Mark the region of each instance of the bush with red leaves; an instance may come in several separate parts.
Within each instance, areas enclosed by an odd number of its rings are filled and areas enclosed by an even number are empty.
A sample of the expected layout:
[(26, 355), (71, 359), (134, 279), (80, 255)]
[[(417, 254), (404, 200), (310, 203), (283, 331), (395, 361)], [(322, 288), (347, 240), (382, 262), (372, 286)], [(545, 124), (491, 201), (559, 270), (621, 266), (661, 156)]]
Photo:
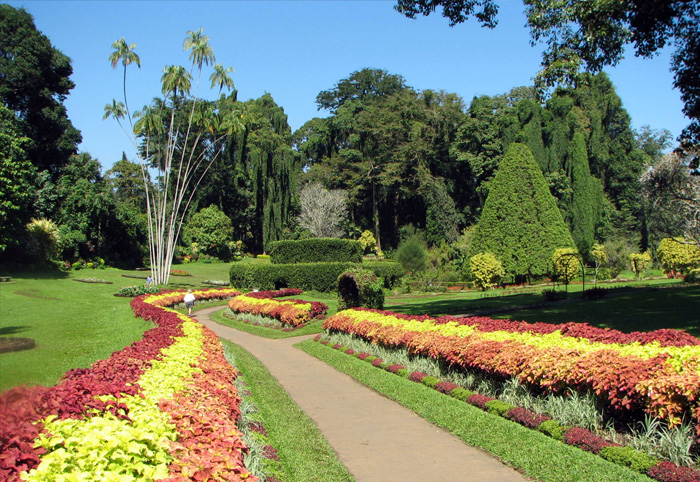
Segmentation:
[(602, 448), (610, 446), (620, 446), (595, 435), (588, 430), (580, 427), (573, 427), (564, 433), (564, 441), (569, 445), (573, 445), (586, 451), (598, 454)]
[(516, 407), (505, 413), (505, 418), (509, 419), (526, 427), (533, 429), (538, 427), (543, 422), (550, 419), (550, 417), (541, 414), (537, 414), (531, 411), (521, 407)]
[(667, 461), (665, 461), (653, 467), (648, 472), (649, 476), (661, 482), (700, 482), (700, 471), (689, 467), (681, 467)]

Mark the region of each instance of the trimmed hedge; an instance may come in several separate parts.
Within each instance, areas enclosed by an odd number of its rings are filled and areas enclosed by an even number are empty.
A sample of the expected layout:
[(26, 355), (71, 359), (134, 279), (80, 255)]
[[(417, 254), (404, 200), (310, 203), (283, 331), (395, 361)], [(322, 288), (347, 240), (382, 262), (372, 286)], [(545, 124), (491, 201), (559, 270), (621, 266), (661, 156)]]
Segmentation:
[(277, 241), (268, 244), (271, 263), (276, 264), (286, 264), (328, 262), (350, 262), (357, 263), (362, 262), (363, 249), (361, 243), (355, 240), (332, 238), (313, 238), (315, 239), (292, 240)]
[(381, 261), (364, 263), (334, 262), (283, 264), (274, 264), (238, 263), (231, 265), (229, 274), (232, 286), (242, 289), (274, 290), (286, 287), (299, 288), (306, 291), (332, 292), (336, 290), (338, 277), (344, 272), (353, 267), (358, 265), (375, 273), (375, 275), (384, 279), (385, 287), (389, 288), (393, 287), (404, 273), (402, 266), (394, 262)]

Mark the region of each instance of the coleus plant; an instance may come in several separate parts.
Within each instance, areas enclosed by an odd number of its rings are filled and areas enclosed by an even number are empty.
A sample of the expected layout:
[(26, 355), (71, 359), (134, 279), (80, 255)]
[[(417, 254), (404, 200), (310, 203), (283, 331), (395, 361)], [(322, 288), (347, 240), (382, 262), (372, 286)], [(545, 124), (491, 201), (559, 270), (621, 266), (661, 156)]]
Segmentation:
[[(218, 340), (212, 332), (185, 316), (163, 307), (181, 302), (185, 292), (169, 292), (164, 294), (135, 298), (132, 303), (135, 313), (153, 321), (157, 327), (145, 333), (141, 340), (86, 369), (69, 371), (56, 387), (21, 388), (2, 393), (0, 398), (0, 477), (4, 480), (78, 480), (86, 477), (91, 480), (168, 480), (256, 480), (244, 466), (243, 455), (247, 449), (235, 427), (239, 400), (232, 382), (237, 373), (223, 358)], [(227, 290), (199, 290), (196, 295), (200, 299), (226, 298), (239, 293)], [(232, 427), (219, 432), (205, 444), (201, 438), (211, 427)], [(193, 441), (193, 433), (199, 433), (200, 442)], [(192, 447), (189, 452), (182, 447)]]
[(620, 332), (589, 327), (580, 328), (567, 324), (553, 330), (540, 324), (506, 322), (485, 318), (417, 317), (376, 310), (353, 309), (340, 312), (324, 321), (324, 329), (346, 332), (383, 345), (408, 348), (409, 352), (422, 354), (470, 369), (475, 369), (499, 377), (517, 377), (521, 382), (541, 390), (559, 392), (567, 390), (593, 390), (611, 411), (627, 416), (642, 410), (675, 426), (685, 417), (695, 417), (697, 423), (700, 413), (700, 347), (695, 339), (684, 333), (672, 334), (667, 329), (656, 333), (657, 339), (651, 334), (633, 334), (634, 342)]
[(301, 290), (289, 289), (275, 291), (254, 292), (232, 298), (227, 305), (235, 313), (247, 313), (264, 316), (276, 319), (282, 323), (296, 327), (304, 324), (313, 318), (325, 314), (328, 308), (325, 304), (318, 302), (310, 302), (294, 299), (279, 301), (271, 298), (301, 294)]

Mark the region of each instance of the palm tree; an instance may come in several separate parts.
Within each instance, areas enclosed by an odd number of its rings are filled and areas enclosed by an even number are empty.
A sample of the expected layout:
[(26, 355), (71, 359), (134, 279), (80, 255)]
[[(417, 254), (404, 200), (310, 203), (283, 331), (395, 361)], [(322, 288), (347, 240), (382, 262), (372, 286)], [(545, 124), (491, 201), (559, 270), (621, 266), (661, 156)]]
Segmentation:
[(192, 75), (182, 66), (171, 65), (164, 68), (163, 75), (161, 79), (162, 85), (162, 90), (163, 94), (173, 93), (173, 98), (176, 99), (179, 91), (181, 95), (186, 95), (190, 93)]
[(140, 69), (140, 57), (134, 51), (136, 44), (127, 44), (123, 36), (112, 44), (113, 52), (109, 55), (108, 59), (111, 63), (112, 67), (116, 69), (117, 65), (120, 59), (124, 68), (124, 79), (123, 83), (124, 91), (124, 103), (127, 116), (131, 123), (128, 106), (126, 91), (126, 80), (127, 66), (134, 62)]
[(209, 37), (203, 34), (203, 28), (201, 28), (197, 31), (188, 31), (187, 33), (188, 37), (186, 37), (183, 43), (183, 50), (191, 50), (190, 59), (193, 63), (193, 65), (197, 65), (200, 72), (203, 64), (209, 65), (215, 61), (213, 50), (209, 43)]
[(230, 90), (234, 88), (234, 82), (228, 74), (235, 72), (232, 67), (228, 67), (224, 70), (223, 64), (217, 63), (214, 67), (214, 71), (210, 77), (211, 87), (214, 88), (217, 84), (219, 87), (219, 94), (221, 94), (222, 89), (225, 87)]

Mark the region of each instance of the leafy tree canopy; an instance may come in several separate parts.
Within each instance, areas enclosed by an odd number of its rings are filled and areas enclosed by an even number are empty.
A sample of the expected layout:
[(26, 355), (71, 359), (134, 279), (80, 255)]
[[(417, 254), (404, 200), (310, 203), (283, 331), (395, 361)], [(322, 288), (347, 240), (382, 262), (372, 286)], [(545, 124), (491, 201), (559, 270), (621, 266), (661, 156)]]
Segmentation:
[(38, 170), (48, 170), (55, 176), (63, 164), (67, 163), (70, 156), (77, 152), (77, 146), (81, 141), (81, 136), (68, 119), (63, 102), (74, 85), (70, 78), (72, 69), (69, 58), (52, 46), (48, 38), (36, 29), (32, 16), (24, 8), (19, 10), (3, 3), (0, 7), (0, 92), (1, 103), (14, 112), (19, 121), (22, 135), (29, 139), (26, 149), (29, 158)]
[[(683, 112), (692, 121), (681, 136), (689, 143), (700, 141), (700, 0), (633, 0), (629, 1), (559, 0), (524, 0), (533, 44), (541, 42), (547, 45), (542, 58), (542, 69), (535, 80), (540, 87), (550, 87), (559, 84), (577, 84), (582, 70), (595, 73), (607, 66), (614, 66), (623, 58), (626, 46), (632, 45), (637, 56), (650, 57), (669, 44), (676, 46), (670, 67), (674, 74), (674, 87), (678, 88), (685, 104)], [(429, 15), (442, 6), (442, 14), (450, 20), (450, 26), (466, 21), (473, 14), (483, 26), (495, 27), (498, 5), (491, 0), (398, 0), (395, 10), (413, 19), (418, 14)]]

